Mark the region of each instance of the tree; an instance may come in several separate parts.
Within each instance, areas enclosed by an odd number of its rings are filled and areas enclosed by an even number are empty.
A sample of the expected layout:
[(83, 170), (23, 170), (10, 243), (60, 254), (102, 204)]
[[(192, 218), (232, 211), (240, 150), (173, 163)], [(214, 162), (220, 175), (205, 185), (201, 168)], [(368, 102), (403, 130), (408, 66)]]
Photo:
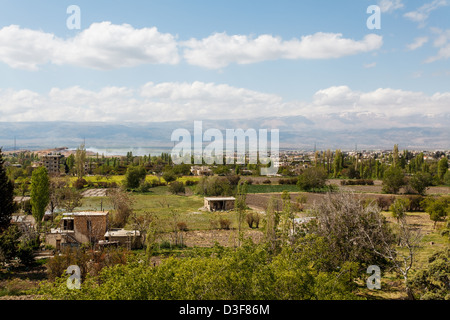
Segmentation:
[(4, 163), (3, 156), (1, 148), (0, 149), (0, 233), (7, 229), (10, 225), (11, 217), (14, 212), (14, 185), (8, 178), (4, 167)]
[(447, 171), (444, 176), (443, 181), (444, 179), (444, 184), (448, 186), (450, 186), (450, 171)]
[(241, 230), (241, 226), (244, 218), (245, 212), (247, 208), (246, 200), (247, 192), (247, 181), (243, 183), (238, 184), (237, 189), (235, 203), (235, 208), (238, 218), (238, 223), (239, 241), (238, 246), (240, 247)]
[(450, 198), (448, 197), (439, 197), (438, 199), (430, 198), (425, 199), (423, 202), (424, 208), (425, 206), (425, 211), (430, 214), (430, 218), (434, 223), (434, 229), (436, 226), (437, 222), (442, 221), (444, 220), (448, 213), (449, 209), (450, 202)]
[[(380, 210), (376, 202), (367, 203), (353, 193), (341, 193), (329, 194), (319, 203), (314, 205), (312, 209), (312, 214), (316, 217), (316, 221), (309, 226), (309, 231), (325, 239), (329, 248), (329, 260), (328, 265), (330, 270), (334, 270), (346, 262), (358, 262), (362, 268), (372, 265), (385, 266), (388, 264), (387, 260), (377, 255), (374, 250), (383, 250), (383, 240), (387, 245), (395, 246), (395, 238), (390, 232), (386, 219), (381, 215)], [(366, 242), (366, 238), (370, 238), (370, 243)]]
[(399, 160), (399, 152), (398, 145), (396, 144), (394, 145), (393, 154), (393, 167), (397, 167)]
[(399, 192), (400, 188), (404, 186), (406, 182), (405, 179), (403, 172), (401, 168), (392, 166), (387, 170), (386, 170), (384, 175), (383, 182), (383, 186), (382, 188), (383, 192), (396, 194)]
[(50, 201), (49, 186), (50, 185), (49, 178), (46, 167), (39, 167), (33, 171), (31, 182), (31, 201), (33, 217), (34, 217), (39, 227), (45, 213), (46, 208)]
[(60, 202), (60, 206), (66, 210), (68, 212), (73, 212), (73, 210), (77, 207), (81, 206), (83, 196), (80, 191), (69, 188), (65, 188), (61, 190)]
[(425, 269), (420, 270), (411, 278), (411, 285), (416, 295), (422, 300), (450, 300), (450, 249), (448, 249), (435, 253), (428, 259), (428, 263)]
[(448, 171), (448, 159), (447, 157), (443, 157), (438, 163), (438, 167), (437, 172), (439, 180), (443, 180), (444, 176)]
[(327, 177), (327, 173), (324, 168), (309, 167), (299, 176), (297, 184), (301, 190), (308, 191), (316, 188), (319, 189), (325, 187)]
[(269, 200), (266, 212), (265, 239), (272, 253), (277, 252), (280, 248), (280, 243), (278, 233), (278, 227), (280, 220), (279, 212), (276, 210), (277, 204), (276, 205), (277, 200), (273, 195)]
[(63, 192), (66, 187), (68, 183), (69, 182), (65, 179), (57, 177), (51, 177), (49, 182), (49, 201), (50, 211), (53, 215), (54, 209), (61, 205), (61, 199), (63, 195)]
[(343, 161), (343, 156), (341, 150), (336, 150), (334, 162), (333, 160), (333, 168), (334, 172), (333, 174), (334, 178), (336, 178), (340, 176), (343, 166), (342, 167)]
[(185, 187), (183, 183), (178, 181), (173, 181), (175, 182), (170, 183), (169, 187), (169, 191), (173, 194), (177, 195), (178, 194), (184, 194), (185, 192)]
[(176, 180), (177, 178), (175, 174), (172, 170), (167, 170), (169, 171), (165, 171), (162, 176), (163, 178), (168, 184)]
[(282, 234), (285, 239), (289, 239), (290, 238), (294, 235), (295, 231), (295, 225), (294, 221), (295, 217), (294, 212), (292, 206), (291, 199), (290, 195), (288, 191), (283, 191), (282, 196), (281, 194), (283, 208), (282, 211), (282, 225), (281, 230), (282, 228)]
[(146, 177), (146, 171), (144, 167), (140, 166), (130, 166), (132, 167), (128, 167), (125, 177), (125, 184), (127, 188), (131, 189), (135, 189), (139, 187), (142, 181), (144, 181)]
[(11, 225), (0, 234), (0, 263), (8, 262), (7, 261), (16, 257), (18, 249), (19, 239), (21, 235), (20, 230), (17, 225)]
[(82, 179), (85, 174), (86, 156), (86, 151), (84, 143), (77, 148), (75, 156), (75, 168), (78, 179)]
[[(365, 240), (374, 253), (391, 262), (396, 272), (402, 276), (404, 281), (405, 291), (409, 299), (414, 299), (414, 296), (412, 292), (409, 274), (415, 261), (417, 249), (419, 248), (422, 236), (421, 234), (421, 230), (411, 226), (407, 222), (404, 216), (399, 219), (399, 222), (394, 230), (394, 231), (384, 228), (379, 228), (377, 239), (373, 239), (370, 234), (366, 234)], [(385, 219), (380, 216), (376, 217), (378, 225), (382, 225), (385, 224)], [(401, 249), (400, 251), (395, 243), (398, 243)], [(393, 242), (393, 234), (395, 237)]]
[(404, 198), (399, 198), (394, 201), (394, 202), (390, 207), (390, 211), (392, 212), (392, 216), (397, 219), (397, 221), (398, 223), (400, 219), (404, 217), (406, 211), (410, 204), (409, 200)]
[(108, 197), (113, 206), (114, 211), (115, 210), (113, 218), (113, 225), (118, 228), (123, 228), (126, 224), (130, 215), (131, 215), (133, 211), (132, 208), (133, 202), (131, 198), (129, 197), (128, 193), (120, 189), (113, 189), (109, 191)]
[(70, 155), (66, 158), (66, 164), (68, 172), (66, 173), (72, 173), (73, 169), (75, 166), (75, 156), (72, 154)]
[(432, 182), (432, 178), (431, 174), (419, 172), (420, 173), (416, 173), (409, 181), (409, 184), (413, 190), (415, 190), (418, 194), (423, 195), (424, 195), (429, 186), (431, 186)]

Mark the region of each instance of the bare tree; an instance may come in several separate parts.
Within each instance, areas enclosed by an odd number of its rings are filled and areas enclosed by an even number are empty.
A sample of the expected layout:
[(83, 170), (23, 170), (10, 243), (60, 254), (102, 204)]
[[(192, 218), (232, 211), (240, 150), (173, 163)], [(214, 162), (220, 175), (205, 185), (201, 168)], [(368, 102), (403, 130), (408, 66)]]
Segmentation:
[(108, 193), (108, 197), (113, 206), (115, 212), (113, 220), (114, 227), (123, 228), (126, 224), (129, 218), (133, 211), (132, 207), (133, 205), (133, 201), (127, 192), (120, 189), (110, 189)]
[(326, 239), (330, 248), (330, 252), (334, 255), (331, 265), (334, 268), (347, 261), (359, 262), (362, 267), (373, 265), (384, 266), (387, 262), (384, 258), (374, 253), (372, 246), (365, 241), (365, 237), (370, 237), (375, 247), (381, 250), (379, 236), (385, 236), (385, 242), (390, 244), (395, 245), (395, 239), (391, 234), (387, 224), (378, 207), (375, 202), (366, 203), (360, 196), (353, 193), (341, 193), (327, 194), (324, 200), (313, 206), (311, 213), (316, 217), (317, 223), (311, 224), (309, 232), (313, 232)]
[(73, 212), (75, 208), (81, 206), (83, 196), (80, 191), (69, 188), (64, 188), (60, 190), (60, 194), (59, 205), (63, 208), (68, 212)]
[(53, 213), (55, 209), (63, 204), (66, 188), (68, 184), (68, 180), (67, 178), (55, 177), (50, 177), (49, 191), (49, 195), (50, 199), (49, 204), (50, 211), (53, 215)]
[(405, 291), (409, 299), (414, 299), (409, 282), (409, 273), (415, 261), (416, 256), (416, 252), (419, 247), (420, 242), (422, 238), (422, 234), (420, 229), (416, 229), (407, 224), (406, 216), (403, 216), (398, 219), (398, 224), (393, 228), (399, 245), (403, 249), (399, 250), (397, 245), (394, 245), (391, 240), (393, 236), (384, 228), (380, 228), (383, 223), (381, 217), (377, 221), (379, 227), (377, 239), (379, 243), (375, 243), (373, 235), (365, 233), (365, 242), (372, 248), (375, 253), (392, 262), (395, 271), (401, 275), (404, 281)]

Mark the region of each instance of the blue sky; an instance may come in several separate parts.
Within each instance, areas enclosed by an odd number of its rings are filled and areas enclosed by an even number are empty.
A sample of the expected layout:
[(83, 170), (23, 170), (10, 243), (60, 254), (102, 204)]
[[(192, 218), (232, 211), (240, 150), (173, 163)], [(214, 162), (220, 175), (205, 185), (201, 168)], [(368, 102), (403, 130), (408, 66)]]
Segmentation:
[[(312, 118), (329, 114), (372, 113), (382, 117), (393, 126), (409, 125), (413, 116), (440, 116), (449, 114), (450, 93), (450, 0), (411, 1), (406, 0), (280, 1), (208, 1), (204, 0), (116, 1), (8, 1), (1, 1), (0, 24), (0, 121), (31, 121), (60, 120), (83, 121), (145, 121), (198, 120), (219, 117), (237, 118), (263, 116), (267, 117), (300, 115)], [(81, 30), (69, 30), (66, 25), (68, 5), (79, 5), (81, 12)], [(366, 11), (369, 5), (378, 5), (381, 9), (381, 30), (368, 30), (366, 22), (370, 15)]]

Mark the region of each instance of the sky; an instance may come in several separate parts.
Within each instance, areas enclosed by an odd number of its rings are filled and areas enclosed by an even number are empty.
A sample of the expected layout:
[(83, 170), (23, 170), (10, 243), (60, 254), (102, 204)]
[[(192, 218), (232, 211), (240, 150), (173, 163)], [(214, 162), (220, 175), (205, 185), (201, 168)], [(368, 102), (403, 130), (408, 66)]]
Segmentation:
[[(333, 115), (338, 117), (355, 116), (367, 127), (375, 125), (371, 117), (377, 117), (387, 127), (405, 127), (422, 123), (447, 130), (450, 124), (450, 0), (355, 0), (255, 1), (215, 0), (97, 1), (1, 0), (0, 7), (0, 122), (68, 121), (143, 122), (184, 120), (272, 118), (298, 116), (315, 119)], [(369, 29), (367, 22), (375, 12), (367, 10), (374, 4), (380, 9), (380, 29)], [(74, 17), (79, 17), (80, 29), (70, 29), (67, 22), (75, 22)], [(71, 5), (79, 7), (79, 16), (68, 10)]]

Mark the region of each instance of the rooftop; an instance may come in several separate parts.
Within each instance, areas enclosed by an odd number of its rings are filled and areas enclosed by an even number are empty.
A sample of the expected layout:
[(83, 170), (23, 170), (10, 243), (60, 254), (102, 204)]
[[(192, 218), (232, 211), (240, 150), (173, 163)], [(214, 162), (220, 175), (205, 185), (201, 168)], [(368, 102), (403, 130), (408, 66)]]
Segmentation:
[(108, 212), (98, 211), (88, 211), (86, 212), (79, 212), (67, 213), (63, 213), (63, 216), (104, 216), (108, 215)]
[(237, 200), (233, 197), (205, 197), (204, 199), (208, 200), (209, 201), (233, 201)]
[(140, 232), (136, 230), (115, 229), (114, 229), (111, 229), (105, 233), (105, 237), (123, 237), (132, 236), (137, 235), (135, 236), (140, 236)]

